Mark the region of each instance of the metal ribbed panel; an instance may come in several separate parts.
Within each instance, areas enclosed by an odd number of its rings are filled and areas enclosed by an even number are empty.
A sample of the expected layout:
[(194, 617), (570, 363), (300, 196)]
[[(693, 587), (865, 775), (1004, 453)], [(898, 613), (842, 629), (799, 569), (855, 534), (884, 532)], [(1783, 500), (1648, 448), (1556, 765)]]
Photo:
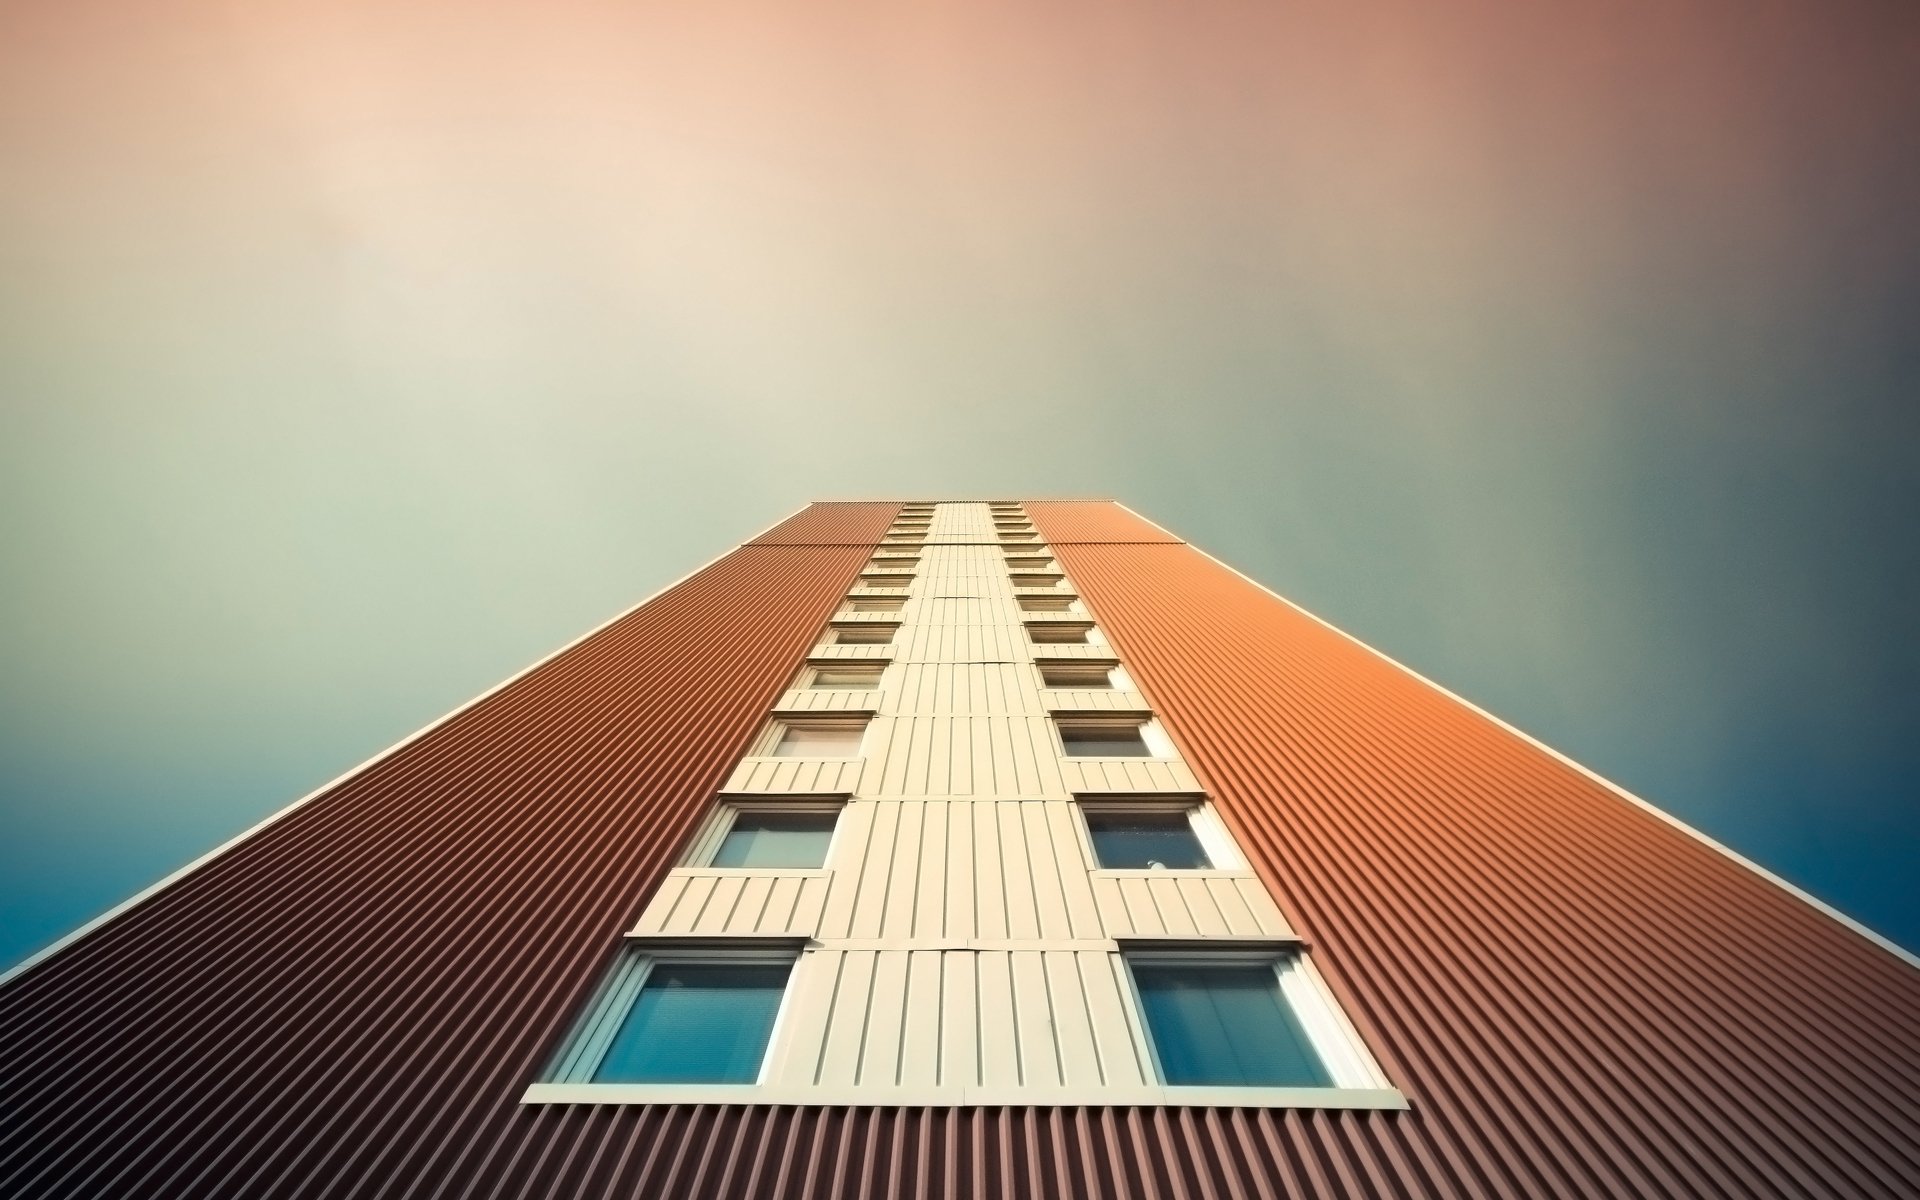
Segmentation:
[(1108, 502), (1059, 501), (1030, 501), (1025, 506), (1040, 533), (1040, 544), (1057, 546), (1079, 542), (1134, 543), (1171, 543), (1180, 541), (1176, 536), (1119, 505)]
[(900, 504), (893, 502), (830, 502), (813, 504), (752, 540), (749, 545), (765, 546), (826, 544), (831, 545), (850, 544), (874, 547), (880, 542)]
[(1920, 1190), (1920, 972), (1793, 895), (1185, 546), (1070, 544), (1096, 518), (1030, 505), (1073, 579), (1285, 909), (1415, 1111), (1395, 1118), (1359, 1117), (1310, 1125), (1316, 1157), (1372, 1165), (1408, 1192), (1487, 1191), (1516, 1196), (1915, 1196)]

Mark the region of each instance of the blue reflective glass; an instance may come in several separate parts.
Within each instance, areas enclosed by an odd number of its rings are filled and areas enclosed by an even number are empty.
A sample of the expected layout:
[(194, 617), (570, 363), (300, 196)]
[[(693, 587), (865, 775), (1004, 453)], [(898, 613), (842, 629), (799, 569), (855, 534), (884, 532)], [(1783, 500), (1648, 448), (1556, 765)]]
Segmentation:
[(1280, 991), (1273, 968), (1266, 965), (1238, 966), (1138, 966), (1133, 969), (1165, 1083), (1175, 1085), (1256, 1086), (1331, 1086), (1331, 1079)]
[(639, 996), (594, 1073), (594, 1082), (695, 1083), (752, 1083), (757, 1078), (791, 964), (718, 964), (660, 963), (648, 975)]
[(1105, 869), (1138, 869), (1159, 867), (1169, 869), (1208, 869), (1211, 865), (1185, 813), (1087, 813), (1087, 822), (1099, 866)]
[(760, 813), (742, 812), (735, 819), (711, 863), (715, 867), (792, 868), (817, 868), (822, 867), (838, 814), (831, 812), (809, 813)]

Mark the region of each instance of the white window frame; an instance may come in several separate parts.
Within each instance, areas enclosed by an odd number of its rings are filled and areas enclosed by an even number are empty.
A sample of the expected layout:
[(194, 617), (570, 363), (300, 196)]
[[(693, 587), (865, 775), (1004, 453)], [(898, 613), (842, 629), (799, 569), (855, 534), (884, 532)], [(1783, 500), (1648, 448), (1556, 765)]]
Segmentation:
[[(889, 660), (848, 658), (809, 661), (800, 679), (792, 690), (797, 691), (848, 692), (881, 690), (886, 670), (891, 664)], [(825, 670), (873, 672), (875, 681), (865, 688), (841, 685), (822, 687), (817, 682), (819, 672)]]
[[(1055, 613), (1079, 615), (1086, 615), (1086, 609), (1077, 595), (1065, 594), (1057, 596), (1026, 596), (1016, 597), (1016, 603), (1022, 613)], [(1049, 607), (1028, 607), (1032, 605), (1040, 605)]]
[[(753, 757), (776, 757), (800, 761), (850, 761), (863, 758), (866, 744), (873, 723), (870, 713), (848, 716), (826, 713), (818, 715), (793, 713), (782, 715), (769, 722), (767, 729), (762, 734)], [(858, 725), (860, 736), (853, 753), (845, 755), (780, 755), (778, 750), (787, 730), (792, 728), (845, 727)]]
[[(1089, 873), (1107, 877), (1197, 877), (1212, 874), (1246, 874), (1251, 870), (1233, 837), (1210, 802), (1203, 796), (1150, 794), (1139, 797), (1085, 796), (1075, 798), (1080, 818), (1076, 823)], [(1184, 814), (1211, 866), (1203, 868), (1117, 868), (1101, 866), (1087, 816), (1102, 814), (1138, 814)]]
[[(1085, 712), (1057, 712), (1052, 714), (1054, 738), (1063, 759), (1070, 761), (1153, 761), (1178, 759), (1178, 753), (1171, 740), (1155, 717), (1107, 715), (1097, 710)], [(1064, 738), (1064, 726), (1084, 727), (1098, 725), (1137, 727), (1149, 752), (1148, 756), (1100, 756), (1078, 755), (1071, 752)]]
[[(797, 948), (747, 947), (732, 949), (692, 940), (683, 948), (676, 948), (664, 940), (651, 940), (646, 945), (627, 945), (540, 1078), (542, 1083), (629, 1091), (659, 1089), (663, 1096), (694, 1088), (746, 1089), (765, 1086), (796, 993), (795, 980), (802, 956)], [(618, 1033), (630, 1015), (655, 967), (664, 963), (718, 965), (785, 963), (789, 971), (754, 1081), (735, 1083), (674, 1083), (594, 1081), (594, 1077)]]
[[(894, 645), (902, 624), (898, 622), (870, 621), (872, 622), (832, 622), (828, 628), (829, 640), (823, 644), (832, 645), (848, 645), (889, 646)], [(845, 632), (861, 632), (873, 630), (888, 630), (890, 635), (883, 640), (841, 640), (841, 634)]]
[[(782, 798), (768, 801), (725, 799), (718, 802), (688, 848), (677, 870), (727, 876), (810, 876), (828, 874), (841, 844), (845, 799), (802, 799)], [(834, 813), (835, 823), (820, 866), (813, 868), (785, 867), (716, 867), (712, 862), (738, 818), (744, 813), (813, 813)]]
[(902, 613), (907, 602), (905, 597), (877, 597), (849, 596), (843, 601), (842, 614), (849, 614), (867, 612)]
[[(1028, 644), (1032, 646), (1053, 645), (1073, 645), (1104, 646), (1109, 645), (1104, 634), (1095, 623), (1089, 620), (1072, 621), (1022, 621), (1028, 635)], [(1036, 639), (1032, 636), (1034, 629), (1077, 629), (1083, 632), (1082, 640), (1053, 641)]]
[[(1122, 664), (1115, 662), (1103, 662), (1068, 658), (1035, 660), (1035, 668), (1040, 677), (1042, 691), (1137, 691), (1136, 687)], [(1089, 673), (1100, 671), (1106, 674), (1107, 686), (1068, 683), (1062, 684), (1049, 682), (1046, 672), (1054, 669), (1084, 671)]]
[[(1166, 1090), (1169, 1104), (1178, 1104), (1182, 1093), (1216, 1093), (1227, 1089), (1252, 1095), (1264, 1092), (1308, 1093), (1391, 1089), (1385, 1075), (1303, 949), (1290, 943), (1266, 947), (1196, 948), (1190, 943), (1179, 947), (1155, 948), (1148, 939), (1125, 939), (1122, 950), (1123, 972), (1134, 1014), (1133, 1028), (1142, 1062), (1152, 1064), (1156, 1085)], [(1281, 993), (1330, 1078), (1330, 1086), (1319, 1088), (1225, 1084), (1167, 1084), (1133, 966), (1207, 965), (1244, 966), (1260, 963), (1271, 964)]]

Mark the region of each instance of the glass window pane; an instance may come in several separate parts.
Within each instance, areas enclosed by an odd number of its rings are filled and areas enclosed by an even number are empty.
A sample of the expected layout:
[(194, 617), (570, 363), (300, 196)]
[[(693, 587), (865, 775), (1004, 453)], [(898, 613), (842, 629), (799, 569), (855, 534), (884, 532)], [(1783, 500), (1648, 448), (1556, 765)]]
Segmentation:
[(1090, 813), (1086, 817), (1098, 865), (1106, 869), (1208, 869), (1212, 867), (1186, 813), (1173, 812), (1143, 813)]
[(648, 974), (642, 990), (594, 1074), (594, 1082), (697, 1083), (753, 1083), (757, 1078), (791, 964), (725, 964), (659, 963)]
[(1140, 727), (1116, 725), (1085, 725), (1081, 726), (1062, 726), (1061, 732), (1067, 755), (1079, 757), (1151, 757), (1151, 752), (1145, 743)]
[(1042, 666), (1041, 671), (1044, 684), (1049, 688), (1112, 689), (1111, 669), (1103, 667), (1084, 667)]
[(1168, 1085), (1331, 1087), (1331, 1079), (1281, 993), (1273, 967), (1263, 964), (1242, 966), (1138, 966), (1133, 969), (1164, 1080)]
[(857, 754), (864, 727), (852, 725), (819, 725), (815, 726), (786, 726), (774, 751), (775, 756), (792, 757), (850, 757)]
[(1063, 625), (1029, 625), (1028, 630), (1031, 641), (1040, 644), (1085, 644), (1088, 639), (1088, 632), (1085, 628)]
[(833, 812), (803, 813), (761, 813), (742, 811), (735, 818), (711, 863), (715, 867), (817, 868), (823, 865), (838, 815)]
[(834, 689), (841, 688), (864, 689), (878, 687), (880, 672), (876, 670), (853, 668), (817, 668), (810, 686), (820, 689)]
[(895, 631), (891, 625), (875, 625), (855, 628), (843, 628), (835, 631), (835, 641), (839, 644), (889, 644), (892, 640)]

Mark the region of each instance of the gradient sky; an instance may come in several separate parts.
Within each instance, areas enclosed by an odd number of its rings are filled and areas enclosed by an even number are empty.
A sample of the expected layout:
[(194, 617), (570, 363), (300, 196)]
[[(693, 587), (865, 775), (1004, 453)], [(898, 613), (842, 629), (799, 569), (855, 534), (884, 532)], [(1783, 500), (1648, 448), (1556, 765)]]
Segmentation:
[(30, 952), (813, 497), (1110, 494), (1909, 946), (1920, 946), (1920, 638), (1920, 450), (1920, 10), (1910, 3), (1218, 3), (730, 3), (70, 0), (0, 8), (0, 964)]

